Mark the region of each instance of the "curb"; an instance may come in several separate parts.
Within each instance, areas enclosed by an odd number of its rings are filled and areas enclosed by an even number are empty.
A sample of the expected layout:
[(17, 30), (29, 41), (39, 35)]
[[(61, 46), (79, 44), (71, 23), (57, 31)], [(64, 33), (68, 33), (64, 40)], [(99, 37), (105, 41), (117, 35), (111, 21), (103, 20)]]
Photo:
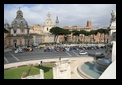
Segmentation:
[[(29, 65), (34, 64), (32, 65), (36, 64), (40, 64), (40, 61), (46, 62), (50, 62), (59, 61), (59, 58), (54, 58), (56, 59), (43, 59), (39, 60), (25, 61), (19, 62), (7, 64), (4, 65), (4, 69), (15, 68), (16, 68), (23, 65)], [(67, 60), (71, 61), (72, 60), (77, 60), (82, 58), (68, 58), (70, 59), (66, 58), (62, 58), (62, 60)]]

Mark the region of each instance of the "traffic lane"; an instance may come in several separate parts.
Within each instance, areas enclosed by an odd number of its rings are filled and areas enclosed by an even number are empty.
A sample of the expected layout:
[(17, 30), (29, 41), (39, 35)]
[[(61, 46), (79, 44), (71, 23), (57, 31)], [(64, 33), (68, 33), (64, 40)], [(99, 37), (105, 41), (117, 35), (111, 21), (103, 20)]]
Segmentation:
[(95, 57), (95, 54), (98, 52), (105, 54), (105, 49), (98, 49), (96, 50), (89, 50), (85, 51), (89, 53), (87, 54), (92, 57)]
[(22, 52), (24, 53), (19, 53), (15, 54), (14, 52), (14, 55), (19, 56), (24, 56), (28, 55), (26, 56), (31, 55), (50, 55), (54, 54), (55, 55), (59, 54), (60, 55), (61, 54), (66, 55), (66, 53), (64, 52), (42, 52), (44, 53), (38, 52), (39, 53), (35, 52)]
[(27, 58), (40, 58), (43, 57), (41, 58), (46, 57), (52, 58), (55, 57), (66, 56), (68, 55), (64, 52), (45, 52), (36, 54), (33, 52), (34, 53), (29, 54), (31, 53), (22, 53), (14, 54), (18, 59)]
[(105, 49), (97, 49), (95, 50), (85, 50), (86, 52), (94, 54), (97, 52), (99, 52), (104, 53), (105, 51)]
[[(14, 52), (12, 53), (13, 52), (7, 53), (9, 52), (5, 53), (6, 58), (11, 62), (8, 63), (17, 62), (17, 60), (13, 57), (9, 54), (11, 53), (12, 54), (20, 60), (20, 61), (31, 60), (45, 59), (56, 58), (62, 57), (63, 58), (78, 57), (85, 57), (89, 55), (78, 55), (80, 51), (79, 50), (64, 52), (41, 52), (43, 53), (39, 52), (39, 49), (37, 53), (37, 51), (30, 52), (26, 52), (15, 54)], [(89, 53), (91, 53), (105, 51), (103, 50), (85, 50)]]
[(7, 59), (9, 63), (14, 62), (18, 62), (20, 60), (17, 60), (16, 55), (15, 57), (13, 53), (12, 56), (10, 52), (5, 52), (4, 55), (5, 58)]

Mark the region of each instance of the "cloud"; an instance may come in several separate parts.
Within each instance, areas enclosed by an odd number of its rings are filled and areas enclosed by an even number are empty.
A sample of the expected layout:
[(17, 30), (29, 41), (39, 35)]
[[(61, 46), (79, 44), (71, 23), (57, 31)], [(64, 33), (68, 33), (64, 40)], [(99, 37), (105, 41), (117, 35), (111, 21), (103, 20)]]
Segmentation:
[(4, 21), (7, 20), (11, 25), (11, 23), (14, 19), (16, 17), (16, 13), (20, 6), (24, 17), (27, 21), (29, 25), (38, 24), (43, 25), (43, 24), (47, 17), (47, 13), (50, 12), (51, 16), (51, 18), (55, 24), (56, 17), (58, 16), (59, 20), (59, 26), (63, 27), (64, 26), (71, 26), (75, 25), (80, 26), (86, 26), (87, 20), (93, 21), (92, 22), (93, 29), (94, 28), (98, 26), (102, 26), (101, 27), (105, 26), (109, 26), (110, 22), (111, 15), (110, 14), (113, 8), (116, 12), (116, 4), (5, 4), (4, 7)]

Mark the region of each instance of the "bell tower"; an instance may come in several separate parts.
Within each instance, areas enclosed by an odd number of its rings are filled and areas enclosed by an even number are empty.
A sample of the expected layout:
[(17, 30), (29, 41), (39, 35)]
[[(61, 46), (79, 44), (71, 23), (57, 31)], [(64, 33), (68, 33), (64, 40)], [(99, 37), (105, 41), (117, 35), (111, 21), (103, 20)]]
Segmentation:
[(57, 27), (59, 23), (58, 16), (56, 18), (56, 27)]

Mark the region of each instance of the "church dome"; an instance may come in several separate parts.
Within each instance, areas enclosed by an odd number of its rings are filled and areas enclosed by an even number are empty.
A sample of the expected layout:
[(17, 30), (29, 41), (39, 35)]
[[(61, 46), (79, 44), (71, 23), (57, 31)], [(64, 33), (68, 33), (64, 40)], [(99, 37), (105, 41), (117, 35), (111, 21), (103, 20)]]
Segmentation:
[(48, 13), (47, 18), (44, 23), (44, 26), (54, 26), (53, 22), (50, 17), (51, 16), (50, 13)]
[(9, 27), (9, 23), (6, 21), (4, 25), (4, 28)]
[(27, 28), (28, 26), (27, 21), (23, 18), (23, 14), (21, 10), (19, 9), (17, 12), (17, 16), (16, 17), (13, 21), (11, 25), (13, 26), (11, 27), (15, 27), (16, 29), (16, 27), (23, 28)]

